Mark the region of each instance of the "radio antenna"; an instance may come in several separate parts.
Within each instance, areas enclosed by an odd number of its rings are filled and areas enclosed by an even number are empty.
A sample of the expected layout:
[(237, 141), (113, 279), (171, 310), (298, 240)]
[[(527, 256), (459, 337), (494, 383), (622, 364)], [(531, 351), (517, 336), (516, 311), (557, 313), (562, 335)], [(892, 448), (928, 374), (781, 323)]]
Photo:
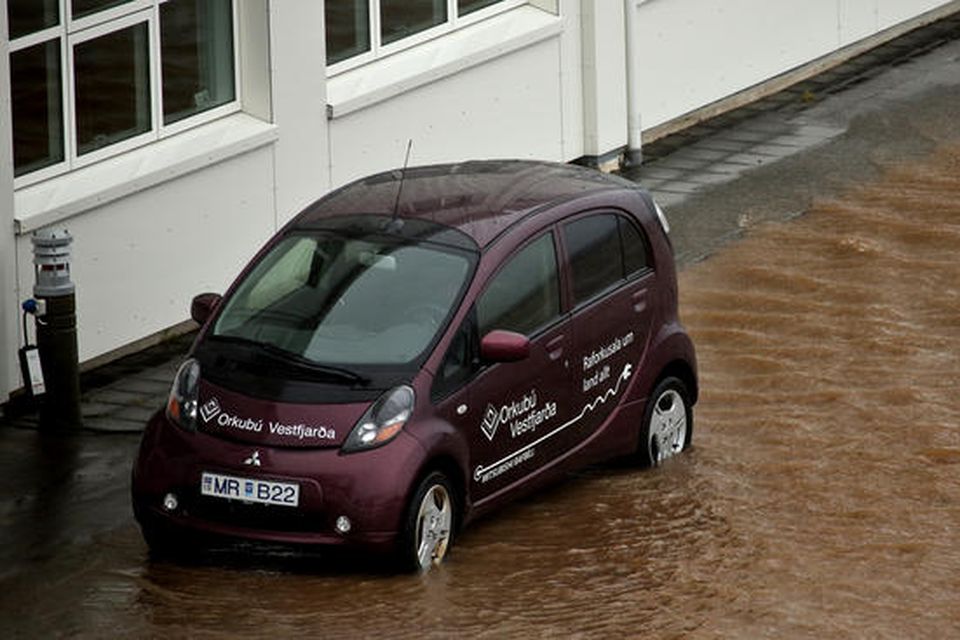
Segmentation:
[(412, 139), (408, 139), (405, 158), (397, 191), (393, 212), (393, 220), (397, 220), (399, 212), (399, 207), (405, 176), (409, 161), (412, 144)]

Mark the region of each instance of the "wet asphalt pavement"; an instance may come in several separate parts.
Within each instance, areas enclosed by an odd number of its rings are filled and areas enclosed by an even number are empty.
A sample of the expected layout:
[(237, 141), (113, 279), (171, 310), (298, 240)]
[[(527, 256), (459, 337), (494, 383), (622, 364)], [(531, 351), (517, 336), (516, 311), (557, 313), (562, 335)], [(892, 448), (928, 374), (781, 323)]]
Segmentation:
[[(185, 340), (103, 370), (84, 393), (87, 430), (69, 434), (39, 432), (32, 414), (5, 417), (0, 429), (0, 614), (5, 637), (205, 636), (370, 635), (465, 635), (499, 637), (544, 634), (607, 636), (619, 630), (665, 636), (858, 635), (859, 616), (826, 608), (843, 626), (811, 628), (795, 619), (817, 609), (774, 610), (794, 593), (802, 603), (840, 593), (855, 612), (859, 591), (883, 602), (879, 579), (865, 569), (856, 588), (845, 589), (824, 558), (814, 558), (809, 573), (791, 574), (786, 557), (809, 544), (796, 517), (784, 514), (783, 530), (756, 533), (764, 541), (747, 552), (735, 542), (762, 529), (744, 513), (776, 513), (776, 478), (809, 478), (790, 468), (770, 469), (782, 451), (761, 422), (753, 467), (732, 458), (718, 435), (726, 428), (732, 440), (750, 446), (750, 435), (728, 427), (723, 398), (707, 389), (691, 459), (650, 473), (607, 468), (588, 471), (535, 498), (516, 504), (467, 532), (444, 569), (426, 578), (382, 575), (369, 567), (359, 572), (282, 558), (269, 562), (214, 556), (194, 566), (151, 562), (129, 510), (129, 472), (145, 417), (162, 402)], [(778, 369), (754, 363), (742, 370), (722, 368), (741, 334), (710, 332), (711, 305), (721, 305), (696, 265), (710, 256), (727, 257), (744, 238), (766, 237), (768, 223), (803, 217), (829, 232), (836, 230), (822, 209), (859, 186), (892, 183), (889, 168), (923, 164), (960, 140), (960, 33), (953, 27), (924, 42), (899, 41), (897, 55), (836, 70), (746, 109), (645, 148), (649, 163), (624, 174), (642, 181), (666, 206), (688, 295), (690, 322), (705, 356), (703, 378), (731, 398), (744, 390), (729, 381), (752, 385), (776, 384)], [(936, 568), (917, 562), (925, 574), (898, 573), (898, 578), (938, 587), (927, 612), (905, 608), (900, 616), (918, 623), (872, 627), (873, 636), (895, 636), (911, 628), (938, 635), (960, 632), (959, 622), (942, 613), (943, 592), (958, 587), (947, 577), (925, 580)], [(940, 529), (932, 521), (921, 540), (956, 540), (957, 492), (939, 475), (928, 500), (942, 507)], [(956, 435), (935, 428), (955, 413), (934, 402), (930, 409), (940, 417), (913, 421), (944, 441), (917, 453), (947, 471), (955, 461)], [(879, 537), (874, 550), (877, 563), (892, 554), (896, 563), (928, 552)], [(773, 239), (748, 256), (759, 273), (784, 240)], [(751, 478), (763, 478), (762, 507), (738, 497)], [(886, 237), (863, 239), (844, 231), (860, 254), (893, 241)], [(768, 575), (783, 575), (783, 583), (751, 579), (744, 569), (759, 559)], [(798, 548), (768, 554), (774, 537), (794, 532)], [(913, 496), (892, 518), (925, 512), (924, 497)], [(940, 345), (955, 348), (949, 323), (922, 328), (946, 333)], [(946, 191), (940, 203), (903, 205), (938, 208), (960, 197)], [(816, 226), (789, 238), (806, 247)], [(794, 274), (788, 289), (799, 290), (811, 283)], [(913, 394), (892, 388), (900, 403), (913, 404)], [(716, 574), (689, 560), (699, 555), (711, 562)], [(839, 402), (838, 397), (824, 391), (815, 402)], [(886, 610), (873, 613), (874, 622), (895, 618)], [(737, 592), (734, 580), (752, 586), (752, 593)], [(749, 411), (749, 396), (730, 403)], [(931, 224), (957, 225), (957, 221), (933, 217)], [(850, 354), (821, 354), (835, 362)], [(829, 585), (819, 592), (804, 580)], [(777, 407), (759, 402), (762, 411), (777, 412)], [(851, 444), (862, 447), (886, 445), (870, 441)], [(777, 299), (776, 281), (766, 300)], [(893, 237), (918, 231), (898, 228)], [(846, 421), (866, 420), (855, 411)], [(890, 598), (920, 608), (912, 599)], [(785, 440), (787, 450), (804, 443)], [(944, 553), (933, 542), (928, 553)], [(870, 215), (856, 221), (871, 226)]]

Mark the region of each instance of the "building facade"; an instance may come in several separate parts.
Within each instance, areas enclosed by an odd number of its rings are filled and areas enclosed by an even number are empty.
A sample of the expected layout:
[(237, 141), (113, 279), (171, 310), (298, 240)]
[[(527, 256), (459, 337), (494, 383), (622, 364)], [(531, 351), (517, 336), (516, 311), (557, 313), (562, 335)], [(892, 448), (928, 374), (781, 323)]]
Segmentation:
[(264, 241), (306, 204), (354, 178), (401, 165), (412, 140), (411, 165), (497, 156), (601, 163), (641, 155), (641, 142), (760, 94), (784, 79), (811, 71), (959, 9), (959, 0), (727, 0), (363, 0), (0, 0), (0, 404), (22, 385), (16, 351), (24, 341), (19, 302), (33, 295), (32, 232), (51, 227), (67, 228), (74, 238), (72, 275), (77, 286), (79, 356), (88, 366), (186, 326), (190, 298), (201, 291), (221, 291)]

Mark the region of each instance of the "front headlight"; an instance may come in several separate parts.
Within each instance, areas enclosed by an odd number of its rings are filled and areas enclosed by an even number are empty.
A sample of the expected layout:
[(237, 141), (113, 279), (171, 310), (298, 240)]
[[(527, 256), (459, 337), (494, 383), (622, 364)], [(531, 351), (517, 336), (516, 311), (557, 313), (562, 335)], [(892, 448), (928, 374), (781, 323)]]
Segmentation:
[(415, 403), (415, 395), (412, 388), (402, 384), (386, 392), (377, 399), (359, 420), (346, 439), (342, 447), (342, 452), (347, 453), (374, 448), (387, 443), (398, 434), (412, 413)]
[(198, 395), (200, 372), (199, 363), (194, 359), (188, 359), (180, 367), (176, 375), (167, 401), (166, 414), (169, 420), (180, 427), (189, 431), (195, 431), (197, 427)]

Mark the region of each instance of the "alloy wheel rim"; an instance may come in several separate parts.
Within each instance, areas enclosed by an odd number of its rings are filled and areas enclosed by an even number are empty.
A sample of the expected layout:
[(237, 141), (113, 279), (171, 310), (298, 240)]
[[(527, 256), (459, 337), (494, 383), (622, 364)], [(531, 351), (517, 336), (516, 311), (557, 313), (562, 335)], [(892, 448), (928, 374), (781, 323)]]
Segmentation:
[(655, 403), (650, 422), (648, 445), (651, 459), (655, 464), (659, 464), (679, 453), (683, 448), (686, 439), (687, 427), (687, 418), (686, 409), (682, 398), (676, 390), (668, 389), (662, 393)]
[(418, 563), (421, 569), (429, 568), (433, 564), (438, 564), (445, 555), (449, 542), (452, 520), (452, 507), (449, 494), (442, 485), (433, 485), (423, 497), (418, 511), (416, 547)]

